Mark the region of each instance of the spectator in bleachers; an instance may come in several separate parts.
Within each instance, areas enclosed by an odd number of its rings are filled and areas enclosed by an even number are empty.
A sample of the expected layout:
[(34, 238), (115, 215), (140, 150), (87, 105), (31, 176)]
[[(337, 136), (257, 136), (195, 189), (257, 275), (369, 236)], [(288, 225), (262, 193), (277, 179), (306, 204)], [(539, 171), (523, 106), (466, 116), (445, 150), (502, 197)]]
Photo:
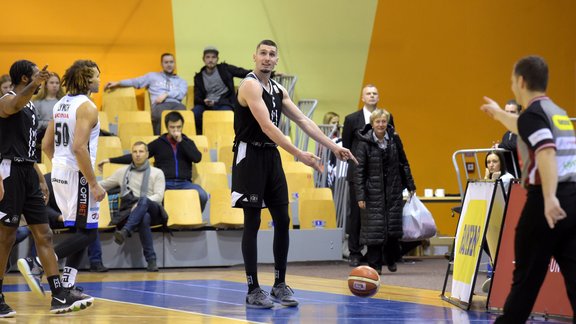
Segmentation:
[[(342, 135), (342, 144), (344, 148), (348, 148), (355, 155), (356, 148), (358, 141), (355, 135), (357, 132), (364, 129), (365, 125), (370, 124), (370, 115), (377, 107), (379, 100), (379, 95), (378, 90), (374, 85), (368, 84), (362, 90), (362, 99), (364, 106), (362, 109), (350, 114), (345, 117)], [(356, 198), (355, 188), (353, 184), (354, 164), (349, 162), (347, 173), (347, 179), (349, 183), (350, 210), (346, 222), (346, 232), (348, 236), (349, 262), (350, 266), (355, 267), (359, 265), (362, 257), (362, 247), (359, 242), (360, 226), (360, 212)], [(392, 115), (390, 116), (388, 125), (394, 126)]]
[(0, 76), (0, 97), (4, 95), (13, 89), (12, 82), (10, 76), (7, 74), (3, 74), (5, 75)]
[(380, 273), (384, 259), (390, 272), (397, 272), (396, 261), (401, 258), (401, 246), (399, 241), (403, 236), (402, 223), (403, 198), (402, 192), (406, 187), (412, 197), (416, 189), (407, 158), (400, 138), (393, 128), (388, 126), (389, 113), (381, 109), (375, 109), (370, 116), (370, 125), (365, 127), (363, 131), (357, 133), (358, 141), (356, 155), (359, 163), (355, 168), (354, 181), (356, 196), (361, 213), (360, 243), (367, 246), (367, 256), (368, 265)]
[(235, 90), (233, 77), (244, 78), (251, 71), (226, 63), (218, 63), (219, 57), (219, 52), (217, 47), (209, 46), (204, 49), (203, 55), (203, 59), (205, 66), (194, 76), (194, 106), (193, 111), (195, 116), (196, 130), (198, 135), (203, 133), (202, 127), (203, 113), (206, 110), (233, 110)]
[(514, 176), (508, 172), (507, 164), (502, 151), (491, 151), (486, 155), (485, 159), (485, 163), (486, 171), (484, 179), (489, 180), (495, 180), (499, 179), (502, 180), (506, 195), (509, 189), (510, 180), (514, 179)]
[(186, 108), (182, 101), (186, 95), (188, 85), (186, 81), (175, 74), (175, 62), (174, 55), (170, 53), (165, 53), (161, 55), (162, 72), (151, 72), (143, 76), (137, 78), (124, 80), (116, 82), (108, 82), (105, 87), (105, 90), (112, 89), (116, 87), (124, 87), (147, 88), (150, 94), (150, 98), (152, 107), (151, 116), (154, 134), (159, 136), (161, 128), (161, 119), (162, 111), (167, 110), (185, 110)]
[(64, 90), (61, 85), (61, 80), (59, 75), (51, 71), (51, 75), (47, 82), (42, 86), (38, 93), (33, 99), (33, 103), (36, 109), (38, 120), (36, 148), (36, 156), (39, 164), (41, 160), (41, 144), (49, 122), (52, 118), (53, 114), (53, 107), (65, 94)]
[[(521, 174), (518, 156), (517, 145), (517, 135), (508, 130), (504, 134), (500, 142), (494, 145), (494, 148), (500, 148), (505, 149), (511, 151), (512, 155), (508, 154), (505, 154), (505, 160), (507, 165), (512, 172), (514, 170), (513, 165), (517, 166), (516, 167), (517, 177), (520, 178)], [(507, 102), (504, 108), (505, 111), (512, 114), (519, 115), (523, 107), (513, 99)]]
[(336, 138), (340, 138), (339, 125), (340, 117), (337, 113), (333, 112), (328, 112), (324, 115), (323, 120), (323, 125), (334, 125), (334, 130), (327, 136), (332, 139)]
[[(149, 157), (155, 159), (155, 166), (163, 171), (166, 179), (166, 189), (192, 189), (198, 191), (202, 209), (203, 211), (208, 200), (208, 195), (204, 189), (199, 185), (192, 182), (192, 164), (201, 162), (202, 154), (197, 148), (194, 142), (182, 132), (184, 121), (183, 116), (177, 112), (171, 112), (165, 115), (164, 121), (168, 132), (148, 144)], [(130, 154), (103, 160), (99, 164), (100, 169), (104, 163), (111, 163), (128, 164), (132, 162), (132, 158)]]
[(116, 219), (112, 219), (112, 223), (119, 228), (114, 234), (114, 242), (120, 245), (138, 228), (144, 256), (147, 262), (147, 271), (152, 272), (158, 271), (150, 225), (164, 224), (167, 219), (166, 213), (161, 205), (164, 197), (165, 185), (165, 179), (162, 170), (151, 166), (148, 160), (149, 154), (147, 145), (143, 142), (139, 141), (132, 146), (132, 163), (128, 166), (120, 168), (113, 173), (109, 178), (100, 181), (100, 185), (107, 191), (120, 186), (120, 202), (119, 211)]

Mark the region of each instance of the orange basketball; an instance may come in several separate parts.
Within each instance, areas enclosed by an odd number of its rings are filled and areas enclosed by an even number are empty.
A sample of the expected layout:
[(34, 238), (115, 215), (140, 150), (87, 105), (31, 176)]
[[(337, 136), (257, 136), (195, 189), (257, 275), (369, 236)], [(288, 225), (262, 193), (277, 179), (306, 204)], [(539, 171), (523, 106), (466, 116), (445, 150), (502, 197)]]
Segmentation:
[(380, 277), (376, 270), (368, 266), (360, 266), (353, 269), (349, 275), (348, 280), (348, 285), (351, 292), (355, 295), (361, 297), (370, 297), (376, 294), (379, 288), (380, 282)]

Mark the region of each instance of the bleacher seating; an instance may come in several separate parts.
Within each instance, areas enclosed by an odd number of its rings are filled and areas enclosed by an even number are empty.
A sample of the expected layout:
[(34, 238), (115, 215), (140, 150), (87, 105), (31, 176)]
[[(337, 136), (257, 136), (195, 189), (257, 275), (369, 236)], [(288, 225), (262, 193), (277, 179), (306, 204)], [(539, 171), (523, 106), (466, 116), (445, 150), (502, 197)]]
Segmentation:
[(301, 162), (288, 162), (283, 165), (286, 178), (288, 186), (289, 196), (289, 201), (291, 202), (297, 200), (301, 191), (306, 188), (314, 188), (313, 177), (313, 169), (307, 166)]
[(215, 190), (220, 189), (229, 189), (228, 181), (225, 164), (222, 162), (204, 162), (195, 164), (197, 169), (199, 181), (200, 186), (209, 193)]
[(209, 145), (210, 149), (217, 149), (218, 145), (218, 138), (233, 137), (234, 135), (234, 130), (233, 126), (234, 118), (234, 113), (231, 111), (218, 111), (206, 110), (203, 114), (203, 134), (207, 137), (209, 141)]
[(164, 196), (164, 203), (165, 209), (169, 216), (167, 224), (169, 228), (192, 228), (201, 227), (205, 225), (202, 220), (202, 215), (198, 191), (189, 189), (191, 190), (166, 190)]
[(220, 228), (239, 228), (243, 226), (243, 210), (239, 208), (232, 208), (231, 203), (231, 195), (229, 189), (217, 189), (210, 192), (210, 225)]
[(122, 148), (125, 150), (130, 150), (130, 144), (133, 136), (153, 136), (152, 123), (150, 121), (146, 123), (137, 123), (139, 122), (131, 123), (133, 122), (119, 124), (118, 131), (118, 135), (122, 143)]
[(306, 188), (301, 191), (299, 196), (298, 213), (300, 229), (313, 229), (336, 228), (336, 212), (332, 192), (329, 188)]
[(136, 96), (134, 88), (128, 87), (119, 87), (109, 91), (104, 91), (102, 95), (102, 110), (108, 114), (108, 121), (113, 124), (118, 124), (117, 117), (119, 111), (138, 111), (137, 105)]

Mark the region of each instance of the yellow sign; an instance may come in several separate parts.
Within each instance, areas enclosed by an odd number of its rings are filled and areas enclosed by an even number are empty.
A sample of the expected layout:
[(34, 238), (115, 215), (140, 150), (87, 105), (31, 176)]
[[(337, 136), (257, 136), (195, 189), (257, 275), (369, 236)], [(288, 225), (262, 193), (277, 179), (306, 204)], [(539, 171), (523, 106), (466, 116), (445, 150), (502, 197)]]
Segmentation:
[(487, 203), (487, 200), (471, 200), (466, 209), (466, 213), (461, 216), (463, 221), (462, 228), (462, 233), (458, 236), (455, 249), (454, 272), (454, 280), (466, 283), (471, 283), (473, 279), (475, 272), (479, 255), (480, 256), (485, 224)]

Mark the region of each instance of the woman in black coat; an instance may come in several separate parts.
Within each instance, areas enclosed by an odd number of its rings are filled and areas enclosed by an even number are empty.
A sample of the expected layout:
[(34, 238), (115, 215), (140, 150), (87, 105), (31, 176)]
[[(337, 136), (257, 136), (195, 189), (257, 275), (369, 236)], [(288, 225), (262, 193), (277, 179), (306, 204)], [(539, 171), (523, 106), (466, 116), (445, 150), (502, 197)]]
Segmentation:
[(411, 197), (416, 189), (409, 165), (399, 136), (388, 123), (390, 114), (386, 111), (381, 109), (377, 109), (370, 115), (370, 125), (358, 133), (359, 143), (355, 153), (359, 163), (354, 174), (354, 182), (358, 204), (361, 209), (361, 220), (360, 243), (367, 246), (367, 259), (369, 265), (380, 273), (384, 258), (389, 270), (394, 273), (397, 269), (396, 261), (401, 255), (399, 240), (403, 233), (402, 229), (403, 189), (408, 188)]

